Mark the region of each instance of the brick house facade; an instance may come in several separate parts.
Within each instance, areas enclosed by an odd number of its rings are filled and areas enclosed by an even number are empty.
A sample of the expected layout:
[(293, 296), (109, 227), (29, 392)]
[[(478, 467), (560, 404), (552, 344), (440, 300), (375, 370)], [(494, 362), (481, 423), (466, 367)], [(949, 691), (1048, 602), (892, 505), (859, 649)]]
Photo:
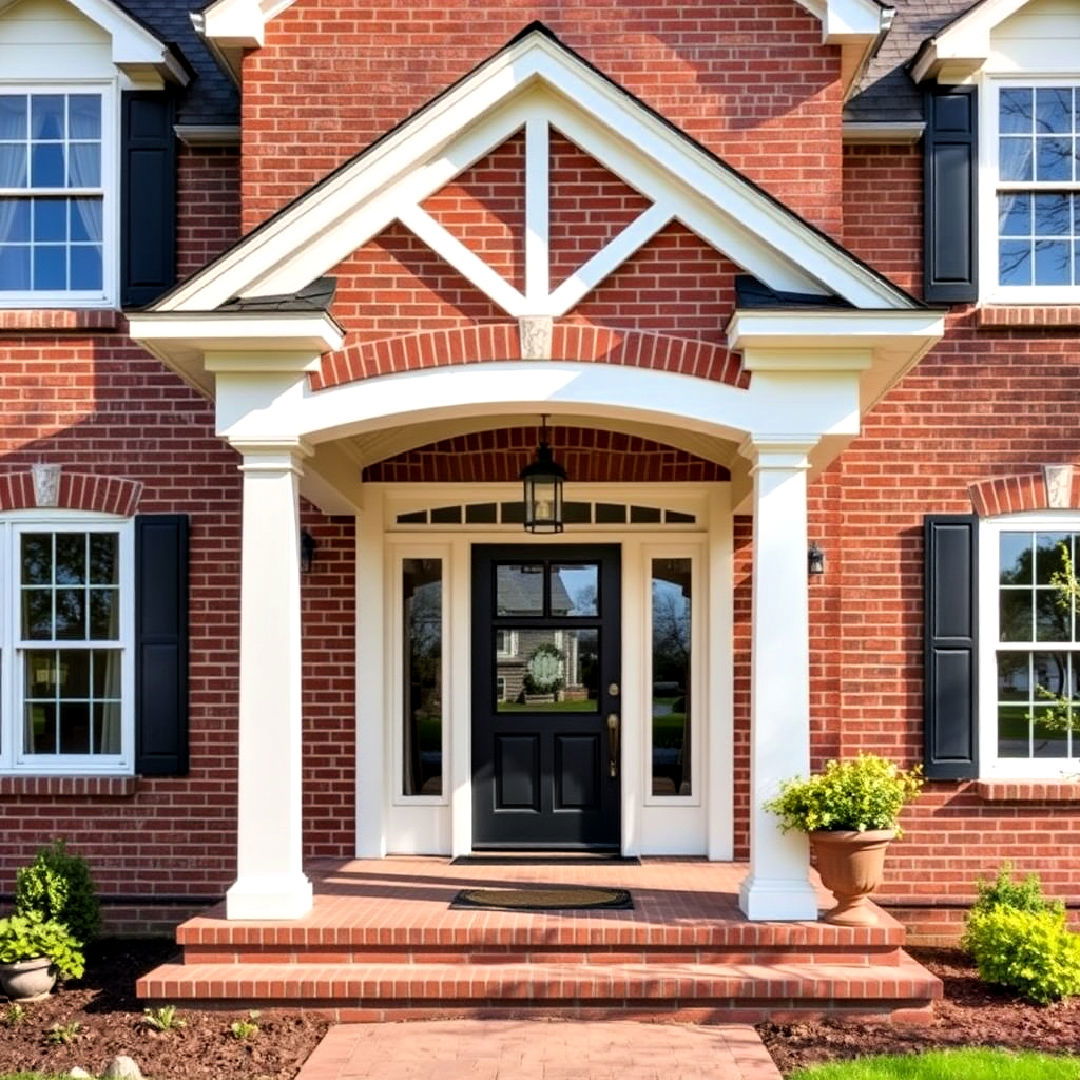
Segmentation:
[[(624, 694), (620, 850), (752, 861), (746, 911), (803, 918), (806, 849), (772, 832), (759, 797), (806, 762), (865, 751), (929, 765), (935, 778), (906, 818), (882, 900), (923, 935), (949, 935), (976, 879), (1008, 859), (1075, 902), (1080, 873), (1065, 854), (1080, 827), (1072, 736), (1040, 725), (1036, 687), (1069, 697), (1075, 634), (1037, 621), (1054, 601), (1048, 574), (1016, 554), (1025, 531), (1049, 550), (1080, 535), (1080, 498), (1052, 467), (1075, 465), (1080, 432), (1071, 418), (1080, 313), (1080, 203), (1052, 158), (1080, 150), (1080, 70), (1032, 66), (1032, 41), (1080, 42), (1080, 8), (1050, 1), (878, 5), (874, 0), (657, 5), (343, 5), (317, 0), (262, 6), (218, 0), (194, 17), (163, 4), (24, 0), (0, 12), (0, 58), (50, 23), (94, 63), (103, 103), (98, 127), (78, 127), (87, 89), (37, 65), (0, 87), (24, 121), (0, 119), (0, 147), (24, 147), (33, 166), (0, 194), (34, 222), (25, 236), (2, 215), (0, 300), (0, 545), (4, 586), (0, 890), (43, 842), (60, 835), (91, 861), (115, 926), (166, 925), (233, 885), (237, 915), (302, 909), (304, 859), (470, 850), (472, 813), (454, 794), (469, 781), (469, 545), (523, 543), (513, 505), (544, 414), (580, 518), (563, 535), (577, 545), (623, 543), (622, 679), (647, 670)], [(440, 671), (439, 796), (408, 794), (409, 655), (401, 656), (408, 567), (426, 559), (440, 563)], [(60, 624), (66, 594), (96, 595), (91, 564), (63, 580), (57, 536), (119, 535), (118, 620), (104, 636)], [(691, 685), (662, 694), (647, 609), (670, 560), (693, 564)], [(156, 573), (142, 521), (183, 522), (188, 567), (166, 670), (153, 669)], [(931, 583), (931, 601), (970, 617), (946, 642), (927, 640), (926, 516), (960, 531), (962, 598)], [(694, 750), (693, 795), (671, 803), (651, 785), (663, 699), (684, 725), (679, 752)], [(99, 145), (101, 176), (37, 183), (35, 153)], [(72, 651), (102, 657), (119, 647), (118, 689), (64, 690)], [(999, 572), (1033, 604), (1031, 639), (998, 624)], [(28, 630), (15, 597), (36, 589), (54, 599), (48, 627)], [(52, 536), (52, 578), (37, 580), (26, 566), (26, 536)], [(67, 232), (52, 242), (31, 203), (65, 204)], [(315, 550), (307, 570), (288, 526), (293, 503)], [(825, 549), (825, 574), (806, 579), (806, 539)], [(48, 246), (66, 251), (66, 280), (47, 283)], [(80, 207), (101, 198), (100, 222), (79, 230)], [(959, 648), (964, 666), (925, 675)], [(175, 220), (154, 200), (161, 175)], [(998, 197), (1013, 215), (998, 234)], [(950, 109), (974, 107), (962, 131)], [(1057, 683), (1037, 665), (1064, 665)]]

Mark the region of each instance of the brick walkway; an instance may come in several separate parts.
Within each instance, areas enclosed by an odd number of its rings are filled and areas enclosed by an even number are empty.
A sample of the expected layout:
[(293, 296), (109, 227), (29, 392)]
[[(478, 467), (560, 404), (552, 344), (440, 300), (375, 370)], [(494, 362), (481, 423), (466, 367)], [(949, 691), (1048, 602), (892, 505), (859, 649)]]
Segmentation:
[(302, 1069), (296, 1080), (475, 1080), (706, 1080), (780, 1080), (780, 1075), (752, 1026), (736, 1024), (699, 1027), (623, 1022), (443, 1021), (394, 1024), (340, 1025), (333, 1027)]

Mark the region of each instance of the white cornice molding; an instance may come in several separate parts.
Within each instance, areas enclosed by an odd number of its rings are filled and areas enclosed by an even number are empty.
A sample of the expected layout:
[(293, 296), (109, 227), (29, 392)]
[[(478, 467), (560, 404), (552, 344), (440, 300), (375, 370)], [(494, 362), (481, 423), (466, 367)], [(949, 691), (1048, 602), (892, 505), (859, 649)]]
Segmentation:
[(220, 125), (176, 124), (173, 129), (177, 137), (183, 144), (193, 148), (234, 147), (241, 145), (241, 129), (239, 125)]
[(915, 83), (934, 78), (948, 83), (960, 82), (978, 72), (983, 66), (990, 55), (992, 30), (1022, 9), (1031, 0), (982, 0), (938, 34), (924, 42), (913, 61), (911, 71)]
[(215, 372), (246, 373), (294, 373), (316, 370), (322, 353), (340, 349), (344, 343), (344, 333), (331, 317), (323, 312), (295, 313), (190, 312), (186, 313), (144, 312), (129, 313), (129, 335), (203, 394), (213, 397)]
[[(414, 116), (157, 303), (158, 311), (209, 311), (235, 296), (288, 294), (304, 287), (399, 218), (426, 232), (425, 241), (441, 245), (443, 257), (458, 258), (458, 248), (411, 210), (526, 124), (539, 119), (551, 125), (661, 207), (630, 227), (608, 257), (613, 264), (633, 252), (669, 214), (775, 289), (837, 295), (859, 308), (912, 309), (916, 302), (637, 101), (540, 29), (522, 36)], [(529, 310), (536, 304), (501, 288), (494, 298), (513, 316), (550, 313), (578, 296), (552, 298), (547, 310)], [(604, 265), (592, 267), (594, 277), (611, 270)]]
[[(186, 68), (165, 42), (110, 0), (64, 0), (88, 20), (96, 25), (111, 38), (112, 62), (123, 72), (139, 82), (145, 82), (150, 71), (158, 79), (185, 86), (191, 79)], [(0, 17), (15, 4), (18, 0), (0, 0)]]
[(842, 133), (844, 145), (913, 145), (921, 139), (925, 131), (926, 124), (921, 121), (847, 121), (843, 124)]

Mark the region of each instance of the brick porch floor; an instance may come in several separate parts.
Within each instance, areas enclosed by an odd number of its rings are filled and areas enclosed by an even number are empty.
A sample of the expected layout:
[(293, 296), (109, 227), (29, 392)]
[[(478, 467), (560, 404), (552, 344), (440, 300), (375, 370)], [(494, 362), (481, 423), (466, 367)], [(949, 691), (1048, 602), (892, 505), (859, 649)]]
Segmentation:
[[(286, 1005), (323, 1011), (342, 1021), (460, 1017), (558, 1016), (567, 1018), (729, 1021), (842, 1013), (910, 1021), (926, 1020), (941, 983), (903, 953), (904, 929), (882, 911), (872, 928), (843, 928), (821, 923), (756, 923), (747, 921), (736, 905), (745, 865), (650, 857), (640, 865), (619, 863), (490, 865), (450, 864), (447, 859), (404, 857), (310, 867), (316, 897), (313, 910), (301, 920), (285, 922), (228, 922), (220, 905), (178, 927), (183, 963), (164, 965), (138, 981), (138, 994), (144, 999), (198, 1001), (201, 1005)], [(460, 888), (526, 884), (605, 884), (631, 890), (634, 909), (541, 913), (453, 910), (448, 906)]]

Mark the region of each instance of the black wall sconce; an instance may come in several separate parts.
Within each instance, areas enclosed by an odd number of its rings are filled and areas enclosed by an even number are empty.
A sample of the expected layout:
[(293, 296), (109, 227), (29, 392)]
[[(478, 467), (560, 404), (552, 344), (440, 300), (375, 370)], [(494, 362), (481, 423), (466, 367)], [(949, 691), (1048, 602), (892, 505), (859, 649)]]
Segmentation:
[(808, 576), (812, 577), (825, 575), (825, 553), (815, 542), (811, 542), (808, 551)]
[(301, 565), (301, 569), (303, 573), (309, 573), (312, 569), (315, 557), (316, 543), (314, 538), (307, 529), (302, 529), (300, 537)]

